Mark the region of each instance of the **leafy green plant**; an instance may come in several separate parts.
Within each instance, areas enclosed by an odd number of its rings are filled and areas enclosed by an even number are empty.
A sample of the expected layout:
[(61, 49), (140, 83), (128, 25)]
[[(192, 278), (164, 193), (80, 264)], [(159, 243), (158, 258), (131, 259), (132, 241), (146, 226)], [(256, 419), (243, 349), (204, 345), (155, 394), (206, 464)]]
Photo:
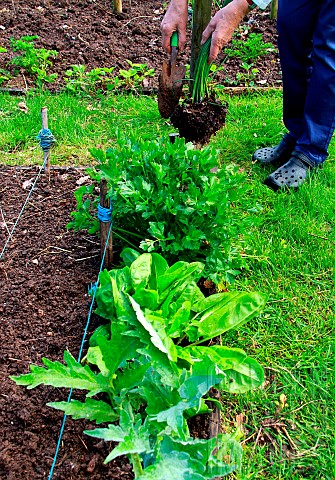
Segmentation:
[(8, 81), (11, 77), (10, 72), (7, 71), (7, 70), (0, 68), (0, 85), (4, 82)]
[[(0, 85), (4, 82), (8, 81), (11, 77), (10, 72), (2, 68), (0, 68)], [(6, 53), (7, 51), (7, 49), (1, 46), (0, 47), (0, 53)]]
[(229, 57), (236, 57), (240, 59), (243, 63), (251, 63), (270, 52), (275, 51), (275, 46), (271, 43), (264, 43), (262, 37), (262, 33), (250, 33), (247, 37), (243, 36), (243, 38), (233, 38), (231, 48), (225, 48), (224, 53)]
[(83, 390), (87, 392), (85, 401), (53, 402), (47, 405), (62, 411), (76, 419), (85, 418), (99, 423), (108, 422), (109, 426), (85, 431), (89, 436), (119, 443), (106, 458), (106, 463), (121, 455), (127, 455), (133, 466), (135, 477), (142, 480), (158, 479), (209, 479), (229, 474), (240, 466), (242, 452), (237, 435), (219, 435), (218, 439), (203, 440), (190, 437), (188, 420), (196, 415), (211, 412), (206, 402), (211, 399), (210, 390), (213, 386), (225, 392), (242, 393), (262, 385), (264, 378), (263, 368), (242, 350), (219, 345), (204, 346), (205, 342), (255, 317), (264, 308), (265, 296), (258, 293), (228, 292), (205, 298), (196, 283), (205, 267), (200, 263), (178, 262), (170, 267), (162, 256), (154, 253), (140, 255), (129, 248), (121, 254), (128, 265), (121, 269), (100, 272), (100, 286), (96, 289), (97, 313), (107, 321), (92, 335), (84, 364), (77, 362), (68, 351), (64, 353), (65, 364), (43, 359), (45, 367), (31, 366), (29, 374), (11, 377), (17, 384), (32, 388), (42, 384)]
[(99, 93), (102, 91), (115, 91), (119, 90), (126, 91), (138, 91), (142, 89), (145, 78), (154, 76), (154, 69), (149, 69), (146, 64), (137, 64), (127, 60), (130, 67), (128, 70), (124, 69), (120, 69), (118, 75), (112, 75), (116, 67), (106, 68), (97, 68), (87, 71), (85, 65), (74, 65), (65, 72), (66, 89), (76, 94), (83, 95), (91, 95)]
[(58, 54), (58, 52), (54, 50), (49, 50), (42, 48), (35, 48), (34, 41), (40, 37), (36, 36), (24, 36), (19, 39), (11, 38), (11, 47), (14, 52), (22, 52), (12, 59), (11, 63), (25, 70), (27, 74), (32, 76), (37, 86), (41, 87), (44, 82), (50, 83), (54, 82), (57, 77), (57, 73), (49, 74), (47, 72), (52, 63), (49, 58), (51, 57), (55, 58)]
[(147, 65), (145, 64), (134, 63), (129, 60), (126, 60), (130, 67), (128, 70), (124, 69), (120, 69), (118, 75), (115, 80), (115, 86), (120, 89), (125, 90), (137, 91), (143, 89), (143, 81), (149, 77), (153, 77), (155, 72), (153, 68), (149, 69)]
[[(91, 153), (100, 165), (87, 171), (93, 180), (98, 181), (102, 178), (106, 178), (113, 205), (113, 226), (115, 238), (121, 238), (123, 246), (131, 245), (143, 251), (162, 252), (170, 263), (179, 259), (204, 261), (206, 265), (205, 274), (217, 283), (227, 281), (231, 282), (245, 264), (245, 258), (240, 254), (247, 249), (247, 234), (253, 224), (258, 221), (252, 213), (254, 206), (250, 205), (245, 193), (248, 188), (243, 174), (234, 165), (219, 167), (217, 163), (217, 151), (210, 146), (197, 151), (191, 143), (185, 144), (184, 139), (177, 139), (173, 145), (163, 139), (149, 141), (118, 137), (115, 147), (105, 151), (92, 149)], [(69, 228), (81, 229), (80, 211), (73, 213), (74, 221), (70, 222)], [(92, 232), (97, 225), (96, 217), (92, 215)], [(87, 222), (87, 209), (83, 220)], [(83, 195), (88, 192), (81, 190)]]
[(82, 94), (90, 95), (104, 91), (111, 86), (115, 84), (115, 79), (111, 75), (115, 68), (100, 67), (89, 70), (91, 71), (86, 71), (86, 65), (72, 65), (65, 73), (66, 90), (78, 95), (84, 95)]
[(238, 83), (242, 83), (246, 86), (254, 86), (255, 82), (255, 79), (259, 70), (256, 68), (251, 64), (246, 63), (242, 63), (242, 68), (244, 69), (245, 73), (237, 73), (236, 76)]

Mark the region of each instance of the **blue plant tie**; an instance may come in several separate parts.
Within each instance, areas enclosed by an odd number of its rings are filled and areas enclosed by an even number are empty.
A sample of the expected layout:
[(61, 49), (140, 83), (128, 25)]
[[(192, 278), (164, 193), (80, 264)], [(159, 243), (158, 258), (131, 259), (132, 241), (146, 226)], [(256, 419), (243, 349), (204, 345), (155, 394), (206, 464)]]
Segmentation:
[(98, 218), (101, 222), (108, 223), (112, 221), (112, 205), (108, 208), (101, 206), (100, 202), (98, 205)]
[(98, 282), (91, 282), (89, 286), (88, 287), (88, 294), (92, 296), (96, 294), (96, 291), (98, 287)]
[(45, 152), (49, 151), (56, 142), (55, 138), (49, 129), (44, 128), (40, 130), (40, 131), (36, 138), (40, 143), (41, 149)]

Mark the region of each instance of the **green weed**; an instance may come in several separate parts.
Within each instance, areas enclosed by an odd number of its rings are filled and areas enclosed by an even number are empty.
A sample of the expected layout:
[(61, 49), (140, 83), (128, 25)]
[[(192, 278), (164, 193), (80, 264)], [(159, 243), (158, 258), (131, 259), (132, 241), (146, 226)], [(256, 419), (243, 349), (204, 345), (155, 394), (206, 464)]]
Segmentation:
[(276, 50), (273, 44), (269, 43), (264, 43), (262, 39), (262, 34), (251, 33), (246, 36), (244, 34), (243, 38), (232, 38), (232, 46), (229, 48), (225, 48), (224, 52), (226, 56), (231, 57), (236, 57), (244, 63), (252, 63), (259, 58), (267, 54)]
[(65, 89), (70, 92), (77, 95), (95, 95), (104, 91), (112, 84), (115, 84), (115, 80), (111, 74), (114, 71), (115, 67), (107, 68), (95, 68), (87, 72), (85, 65), (72, 65), (65, 73), (65, 80), (66, 84)]
[(57, 74), (49, 74), (48, 72), (49, 68), (52, 64), (50, 57), (55, 58), (58, 54), (58, 52), (54, 50), (49, 50), (42, 48), (35, 48), (34, 42), (39, 36), (24, 36), (19, 39), (11, 38), (11, 47), (14, 52), (22, 52), (12, 59), (11, 63), (24, 70), (29, 75), (31, 75), (38, 87), (42, 87), (45, 82), (50, 83), (54, 82), (57, 77)]

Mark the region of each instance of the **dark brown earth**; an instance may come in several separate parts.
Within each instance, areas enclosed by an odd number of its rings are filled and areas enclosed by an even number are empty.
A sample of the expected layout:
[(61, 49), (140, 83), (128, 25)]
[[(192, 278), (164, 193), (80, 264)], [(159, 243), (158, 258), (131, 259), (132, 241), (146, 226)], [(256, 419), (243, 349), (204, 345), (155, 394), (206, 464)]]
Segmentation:
[[(128, 59), (134, 63), (146, 64), (150, 68), (155, 68), (155, 77), (152, 83), (146, 84), (145, 88), (158, 87), (158, 76), (166, 56), (161, 46), (160, 24), (163, 16), (166, 3), (160, 0), (123, 0), (123, 14), (114, 14), (111, 8), (112, 0), (83, 0), (72, 2), (65, 0), (46, 0), (34, 1), (2, 0), (0, 7), (0, 46), (7, 48), (7, 53), (0, 53), (0, 67), (14, 73), (14, 67), (8, 64), (15, 54), (10, 50), (10, 38), (18, 39), (26, 35), (38, 35), (39, 39), (35, 41), (36, 48), (44, 48), (58, 51), (59, 55), (55, 59), (49, 73), (58, 73), (57, 83), (49, 85), (51, 90), (62, 86), (65, 71), (75, 64), (85, 65), (87, 71), (97, 67), (116, 67), (116, 73), (119, 68), (129, 69)], [(268, 11), (264, 12), (254, 10), (241, 26), (240, 33), (245, 36), (251, 33), (262, 33), (263, 41), (276, 44), (277, 35), (274, 20), (270, 20)], [(255, 80), (255, 86), (278, 86), (281, 78), (277, 53), (273, 52), (254, 62), (254, 68), (258, 69)], [(247, 72), (241, 67), (241, 61), (235, 58), (229, 58), (222, 52), (217, 60), (217, 64), (224, 62), (224, 70), (217, 73), (216, 80), (225, 85), (244, 85), (243, 75)], [(26, 87), (32, 85), (32, 80), (21, 71), (20, 75), (2, 86)], [(190, 50), (190, 33), (187, 47), (180, 59), (184, 64), (189, 64)], [(235, 79), (238, 72), (243, 76), (240, 80)]]
[[(62, 414), (46, 406), (47, 401), (66, 400), (68, 391), (43, 386), (30, 391), (16, 385), (8, 376), (28, 373), (28, 366), (32, 363), (41, 365), (41, 358), (46, 357), (52, 360), (60, 360), (66, 348), (77, 358), (88, 315), (91, 300), (87, 293), (89, 284), (97, 280), (100, 258), (98, 239), (94, 240), (84, 233), (70, 233), (65, 227), (75, 206), (73, 192), (78, 186), (77, 182), (85, 174), (81, 171), (71, 169), (52, 172), (50, 183), (43, 172), (39, 178), (25, 210), (0, 263), (0, 322), (0, 368), (1, 382), (0, 405), (0, 478), (8, 480), (35, 480), (47, 478), (52, 462), (61, 425)], [(68, 419), (53, 479), (131, 479), (130, 467), (125, 460), (103, 466), (103, 461), (111, 447), (95, 441), (82, 433), (88, 424)], [(31, 188), (29, 181), (36, 178), (39, 170), (0, 167), (0, 246), (1, 250)], [(97, 320), (93, 315), (90, 322), (89, 335), (96, 326)]]
[[(0, 369), (1, 381), (0, 404), (0, 478), (6, 480), (38, 480), (48, 478), (53, 459), (62, 421), (61, 413), (45, 406), (47, 402), (66, 399), (69, 392), (42, 386), (30, 391), (16, 385), (8, 376), (27, 372), (30, 364), (41, 364), (42, 357), (60, 361), (66, 348), (77, 358), (88, 317), (90, 298), (87, 293), (89, 284), (96, 281), (100, 260), (99, 244), (85, 233), (68, 232), (66, 226), (75, 207), (73, 193), (84, 173), (78, 169), (52, 171), (50, 183), (43, 172), (39, 178), (29, 202), (0, 263)], [(145, 63), (157, 72), (152, 86), (157, 86), (157, 79), (165, 55), (162, 50), (159, 27), (164, 10), (162, 1), (123, 1), (124, 13), (116, 15), (111, 10), (111, 0), (84, 0), (76, 2), (49, 0), (34, 1), (2, 0), (0, 7), (0, 45), (7, 48), (9, 52), (0, 54), (0, 68), (14, 70), (8, 63), (14, 55), (10, 51), (10, 38), (19, 38), (24, 35), (40, 35), (35, 47), (58, 50), (59, 54), (51, 70), (60, 76), (53, 88), (61, 88), (64, 71), (73, 64), (85, 64), (88, 70), (95, 67), (112, 66), (128, 69), (127, 59), (137, 63)], [(72, 420), (68, 417), (55, 470), (52, 478), (56, 480), (117, 479), (127, 480), (133, 478), (127, 459), (121, 459), (104, 466), (103, 461), (112, 446), (85, 436), (81, 431), (91, 427), (87, 422)], [(37, 177), (37, 168), (19, 169), (0, 166), (0, 252), (4, 245), (31, 187), (29, 181)], [(277, 85), (280, 81), (278, 56), (274, 53), (254, 63), (258, 71), (256, 85)], [(253, 13), (244, 28), (250, 27), (256, 33), (262, 32), (265, 42), (276, 42), (275, 25), (267, 13)], [(223, 52), (218, 60), (225, 61), (225, 70), (217, 76), (223, 84), (230, 85), (238, 72), (244, 73), (236, 59), (226, 59)], [(23, 73), (2, 87), (24, 87), (32, 85), (32, 80)], [(88, 336), (99, 322), (93, 314), (88, 330)], [(183, 63), (188, 63), (189, 53), (188, 47), (183, 55)]]
[(178, 129), (180, 136), (184, 138), (188, 142), (192, 142), (196, 144), (205, 145), (216, 132), (224, 126), (227, 110), (227, 105), (214, 100), (213, 98), (196, 104), (192, 103), (183, 103), (177, 106), (173, 112), (171, 118), (172, 125)]

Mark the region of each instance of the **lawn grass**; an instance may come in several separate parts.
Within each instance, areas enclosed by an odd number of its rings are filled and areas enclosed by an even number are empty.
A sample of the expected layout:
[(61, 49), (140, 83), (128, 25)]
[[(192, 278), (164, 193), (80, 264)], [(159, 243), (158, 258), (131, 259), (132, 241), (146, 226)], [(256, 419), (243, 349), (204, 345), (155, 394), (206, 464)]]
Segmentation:
[[(58, 165), (89, 165), (93, 162), (88, 150), (94, 147), (107, 148), (115, 138), (117, 129), (126, 136), (135, 131), (143, 138), (153, 138), (160, 135), (165, 135), (172, 129), (160, 117), (155, 99), (151, 97), (130, 95), (124, 96), (110, 96), (97, 99), (82, 99), (67, 94), (51, 95), (50, 94), (29, 95), (25, 98), (6, 95), (0, 95), (0, 163), (12, 165), (27, 165), (43, 163), (43, 155), (37, 141), (36, 136), (41, 128), (41, 108), (46, 105), (48, 109), (48, 126), (57, 140), (57, 144), (53, 150), (51, 163)], [(28, 109), (28, 113), (23, 113), (17, 105), (24, 101)]]
[[(335, 409), (334, 405), (335, 389), (334, 361), (335, 339), (334, 321), (335, 317), (335, 218), (335, 143), (330, 146), (330, 157), (323, 169), (318, 172), (296, 192), (272, 192), (261, 183), (271, 171), (271, 167), (264, 167), (250, 163), (251, 154), (259, 146), (276, 144), (285, 130), (281, 122), (281, 92), (226, 97), (229, 107), (225, 128), (210, 142), (218, 148), (218, 161), (225, 164), (236, 163), (246, 172), (251, 204), (256, 201), (262, 206), (260, 227), (255, 228), (249, 239), (248, 267), (237, 279), (233, 288), (266, 292), (269, 298), (266, 308), (256, 320), (225, 336), (223, 340), (229, 345), (245, 349), (265, 367), (266, 377), (264, 388), (239, 396), (224, 395), (223, 426), (228, 431), (232, 431), (239, 421), (245, 434), (243, 442), (245, 453), (242, 471), (231, 476), (237, 479), (335, 479)], [(40, 128), (40, 109), (44, 104), (48, 106), (50, 128), (57, 139), (57, 145), (52, 152), (52, 163), (62, 165), (89, 165), (91, 161), (88, 149), (92, 147), (108, 147), (115, 137), (117, 128), (126, 135), (130, 132), (149, 138), (165, 136), (174, 129), (158, 115), (156, 100), (150, 97), (132, 96), (111, 96), (94, 101), (62, 95), (52, 96), (44, 94), (39, 97), (29, 96), (25, 100), (29, 110), (27, 114), (20, 112), (17, 106), (21, 99), (4, 95), (0, 97), (0, 164), (24, 164), (41, 163), (43, 156), (35, 138)]]

